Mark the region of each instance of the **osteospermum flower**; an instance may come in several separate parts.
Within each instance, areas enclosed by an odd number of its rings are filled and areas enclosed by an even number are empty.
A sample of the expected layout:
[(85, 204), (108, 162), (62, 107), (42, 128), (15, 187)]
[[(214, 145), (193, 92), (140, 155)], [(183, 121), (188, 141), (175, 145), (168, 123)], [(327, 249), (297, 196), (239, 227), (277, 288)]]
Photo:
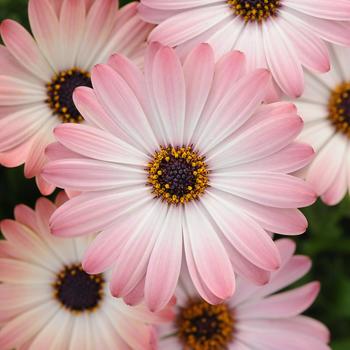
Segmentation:
[[(6, 240), (0, 242), (0, 346), (1, 350), (14, 349), (43, 349), (47, 350), (80, 349), (102, 349), (139, 350), (154, 349), (156, 344), (154, 329), (151, 324), (168, 321), (172, 318), (172, 311), (168, 308), (157, 314), (152, 314), (142, 305), (133, 308), (112, 297), (107, 287), (109, 274), (89, 275), (82, 270), (80, 262), (83, 252), (93, 236), (89, 235), (83, 238), (62, 239), (52, 236), (49, 231), (49, 217), (57, 207), (47, 199), (42, 198), (37, 201), (35, 211), (24, 205), (17, 206), (15, 210), (15, 220), (2, 220), (1, 230)], [(58, 202), (62, 202), (63, 194), (58, 196)]]
[[(149, 40), (158, 41), (166, 45), (175, 46), (181, 55), (186, 55), (193, 46), (202, 42), (210, 43), (214, 48), (218, 58), (225, 53), (234, 49), (240, 50), (246, 53), (248, 64), (251, 69), (258, 67), (267, 67), (272, 73), (274, 80), (282, 91), (291, 97), (301, 96), (304, 84), (303, 67), (319, 72), (325, 72), (329, 70), (329, 56), (325, 41), (346, 45), (350, 45), (350, 2), (346, 0), (185, 0), (142, 0), (139, 10), (142, 17), (150, 22), (159, 24), (150, 35)], [(271, 92), (269, 98), (276, 98), (275, 93)]]
[(349, 67), (350, 49), (333, 46), (331, 51), (334, 65), (329, 73), (321, 76), (310, 74), (306, 75), (306, 90), (302, 97), (297, 103), (298, 108), (305, 121), (305, 128), (300, 136), (301, 140), (309, 142), (317, 150), (317, 155), (311, 164), (301, 172), (313, 186), (324, 202), (330, 205), (334, 205), (340, 202), (350, 188), (350, 159), (349, 155), (350, 139), (350, 71)]
[(306, 206), (315, 201), (315, 195), (311, 187), (300, 179), (287, 174), (308, 163), (314, 152), (309, 146), (293, 142), (303, 125), (293, 105), (287, 102), (260, 106), (271, 77), (269, 72), (263, 69), (244, 75), (245, 58), (241, 52), (230, 53), (215, 65), (213, 50), (204, 43), (193, 51), (183, 67), (172, 49), (155, 43), (149, 47), (145, 60), (145, 75), (130, 61), (118, 55), (113, 56), (108, 65), (97, 65), (92, 72), (93, 89), (77, 88), (74, 98), (79, 111), (94, 125), (66, 124), (54, 129), (58, 143), (48, 147), (48, 156), (52, 159), (43, 170), (44, 179), (58, 186), (82, 192), (56, 211), (51, 220), (53, 234), (64, 236), (82, 235), (92, 229), (101, 232), (84, 256), (83, 267), (88, 273), (99, 273), (114, 264), (111, 288), (113, 295), (126, 298), (130, 293), (144, 293), (147, 305), (153, 310), (161, 309), (170, 299), (176, 287), (183, 256), (198, 291), (208, 302), (217, 303), (231, 296), (235, 289), (234, 270), (260, 283), (268, 281), (268, 271), (278, 269), (280, 262), (279, 252), (267, 231), (289, 234), (303, 233), (306, 228), (306, 220), (296, 208)]
[(81, 0), (29, 0), (29, 18), (34, 38), (19, 24), (11, 20), (6, 20), (1, 23), (0, 32), (6, 47), (0, 45), (0, 164), (11, 167), (25, 163), (25, 176), (29, 178), (36, 176), (37, 183), (43, 195), (52, 192), (53, 187), (44, 182), (39, 173), (45, 161), (44, 148), (54, 140), (52, 130), (57, 124), (70, 122), (81, 123), (83, 118), (74, 105), (72, 98), (73, 90), (78, 86), (91, 86), (90, 71), (94, 64), (105, 61), (112, 53), (119, 52), (140, 63), (144, 54), (145, 39), (151, 27), (140, 19), (136, 13), (136, 3), (132, 3), (118, 11), (118, 0), (101, 0), (97, 1)]
[(201, 299), (193, 287), (189, 279), (182, 275), (177, 293), (176, 319), (170, 324), (159, 327), (159, 350), (166, 350), (278, 350), (282, 349), (295, 350), (329, 350), (329, 331), (323, 324), (311, 318), (299, 315), (313, 303), (319, 291), (319, 282), (312, 282), (298, 288), (274, 294), (300, 278), (309, 270), (311, 263), (307, 257), (294, 255), (295, 246), (291, 240), (278, 240), (276, 244), (282, 256), (282, 264), (281, 269), (273, 273), (270, 282), (264, 286), (256, 286), (242, 279), (238, 279), (237, 292), (233, 298), (220, 305), (211, 305)]

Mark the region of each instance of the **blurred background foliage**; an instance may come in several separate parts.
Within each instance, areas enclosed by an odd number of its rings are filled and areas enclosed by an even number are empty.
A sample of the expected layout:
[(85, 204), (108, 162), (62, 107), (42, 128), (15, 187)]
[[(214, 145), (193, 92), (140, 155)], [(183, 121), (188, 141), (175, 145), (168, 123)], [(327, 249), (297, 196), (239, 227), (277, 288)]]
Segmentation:
[[(306, 234), (296, 237), (299, 253), (310, 256), (313, 261), (313, 269), (301, 283), (313, 280), (319, 280), (322, 284), (321, 294), (314, 305), (307, 313), (323, 322), (332, 330), (332, 350), (350, 350), (350, 201), (348, 197), (340, 205), (333, 207), (328, 207), (319, 202), (304, 211), (309, 221), (309, 229)], [(40, 195), (36, 188), (34, 180), (23, 179), (23, 168), (7, 169), (0, 167), (0, 219), (12, 217), (13, 209), (16, 204), (23, 203), (32, 206)], [(28, 22), (26, 8), (28, 0), (0, 0), (0, 20), (11, 18), (17, 20), (28, 28)], [(130, 0), (121, 0), (122, 5), (127, 4)]]

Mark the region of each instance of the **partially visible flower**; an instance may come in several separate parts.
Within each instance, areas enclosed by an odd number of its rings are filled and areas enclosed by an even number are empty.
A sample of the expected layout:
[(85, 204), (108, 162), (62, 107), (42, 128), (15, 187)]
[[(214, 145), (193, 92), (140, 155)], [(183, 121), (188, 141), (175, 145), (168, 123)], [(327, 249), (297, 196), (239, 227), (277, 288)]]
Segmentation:
[[(282, 91), (291, 97), (297, 97), (302, 94), (304, 83), (303, 67), (319, 72), (325, 72), (329, 70), (330, 64), (329, 55), (325, 41), (350, 46), (350, 1), (346, 0), (185, 0), (141, 0), (139, 10), (142, 17), (149, 22), (159, 24), (152, 32), (149, 41), (158, 41), (166, 45), (176, 47), (178, 52), (182, 55), (186, 55), (193, 47), (202, 42), (206, 42), (213, 46), (217, 58), (232, 50), (241, 50), (246, 54), (249, 68), (253, 69), (261, 67), (269, 69), (272, 73), (274, 80)], [(271, 94), (270, 98), (277, 97)]]
[(171, 324), (159, 326), (159, 350), (282, 350), (330, 350), (328, 344), (330, 336), (327, 328), (321, 323), (311, 318), (300, 315), (313, 303), (319, 292), (319, 282), (309, 283), (301, 287), (275, 294), (291, 284), (306, 274), (311, 266), (310, 260), (304, 256), (293, 255), (296, 246), (292, 241), (284, 239), (276, 242), (282, 257), (282, 264), (281, 269), (273, 273), (270, 282), (264, 286), (256, 286), (242, 279), (238, 280), (236, 295), (231, 299), (220, 305), (211, 305), (202, 300), (193, 287), (189, 279), (183, 276), (176, 293), (177, 302), (175, 319)]
[(29, 178), (36, 176), (38, 186), (43, 194), (50, 194), (55, 187), (46, 183), (39, 174), (46, 159), (44, 152), (45, 147), (54, 140), (52, 133), (53, 128), (60, 123), (67, 122), (79, 123), (84, 120), (73, 104), (72, 93), (77, 86), (91, 86), (90, 71), (95, 63), (105, 62), (112, 52), (121, 52), (139, 64), (142, 62), (145, 40), (152, 26), (142, 21), (137, 14), (135, 1), (118, 11), (118, 0), (99, 0), (94, 2), (86, 0), (29, 0), (29, 19), (35, 40), (21, 25), (11, 20), (6, 20), (1, 23), (0, 30), (2, 38), (6, 46), (0, 46), (0, 163), (5, 166), (12, 167), (25, 163), (25, 176)]
[(310, 186), (300, 179), (289, 174), (306, 165), (313, 156), (313, 150), (307, 145), (294, 142), (303, 125), (294, 105), (286, 102), (261, 105), (271, 76), (264, 68), (245, 75), (245, 59), (243, 53), (231, 52), (215, 65), (213, 51), (208, 44), (201, 44), (190, 54), (183, 67), (173, 49), (152, 43), (147, 51), (144, 74), (130, 61), (119, 55), (113, 55), (109, 65), (97, 65), (92, 72), (93, 89), (78, 88), (74, 96), (77, 107), (84, 117), (96, 125), (64, 124), (54, 130), (59, 143), (48, 146), (48, 156), (52, 159), (43, 169), (43, 177), (58, 186), (82, 192), (57, 210), (50, 220), (53, 234), (63, 236), (76, 236), (86, 234), (92, 229), (100, 233), (84, 256), (83, 267), (88, 273), (100, 273), (110, 266), (115, 265), (111, 285), (112, 295), (124, 298), (134, 292), (144, 294), (147, 305), (153, 310), (158, 310), (168, 303), (176, 287), (182, 261), (185, 261), (198, 291), (208, 302), (217, 303), (232, 296), (235, 290), (234, 271), (261, 284), (268, 280), (270, 271), (277, 269), (280, 263), (279, 253), (268, 232), (294, 235), (306, 231), (307, 221), (297, 208), (309, 205), (317, 198)]
[(307, 181), (312, 184), (318, 194), (327, 205), (334, 205), (339, 203), (350, 189), (350, 64), (350, 49), (332, 45), (331, 49), (333, 66), (331, 71), (325, 75), (307, 74), (306, 79), (306, 89), (301, 99), (295, 102), (305, 123), (305, 127), (300, 136), (301, 141), (310, 143), (318, 153), (312, 163), (301, 172), (301, 176), (306, 177)]
[[(83, 238), (65, 239), (55, 237), (50, 234), (48, 224), (50, 215), (57, 207), (44, 197), (37, 201), (35, 211), (24, 205), (20, 205), (15, 208), (15, 220), (2, 220), (1, 230), (6, 240), (0, 240), (0, 350), (19, 349), (35, 349), (56, 350), (73, 349), (140, 350), (155, 349), (156, 341), (153, 324), (168, 321), (172, 318), (172, 311), (168, 308), (157, 314), (150, 313), (142, 304), (132, 308), (111, 296), (108, 287), (109, 273), (89, 275), (82, 270), (80, 262), (84, 251), (94, 236), (90, 235)], [(59, 194), (56, 205), (65, 200), (64, 195)]]

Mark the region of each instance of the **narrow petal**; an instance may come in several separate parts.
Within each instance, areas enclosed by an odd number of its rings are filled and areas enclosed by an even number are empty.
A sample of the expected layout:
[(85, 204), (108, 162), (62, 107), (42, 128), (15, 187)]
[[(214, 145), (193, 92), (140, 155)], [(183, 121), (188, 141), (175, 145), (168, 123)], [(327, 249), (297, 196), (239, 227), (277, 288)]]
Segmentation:
[(289, 96), (293, 98), (299, 97), (302, 93), (304, 88), (304, 77), (302, 67), (291, 42), (287, 35), (283, 31), (281, 27), (277, 24), (275, 20), (270, 20), (267, 25), (262, 26), (263, 30), (263, 37), (267, 61), (273, 76), (280, 88)]
[(182, 211), (178, 208), (170, 207), (167, 214), (167, 218), (163, 225), (163, 228), (157, 240), (149, 260), (145, 284), (145, 300), (147, 305), (151, 311), (159, 311), (165, 307), (173, 295), (177, 284), (181, 268), (182, 254)]
[(207, 44), (202, 44), (195, 48), (187, 58), (184, 67), (184, 74), (186, 86), (186, 114), (183, 144), (189, 144), (193, 133), (200, 118), (211, 89), (214, 76), (215, 65), (214, 64), (214, 55), (212, 50)]
[[(53, 234), (61, 236), (76, 236), (86, 234), (93, 232), (97, 232), (116, 222), (118, 217), (129, 212), (130, 214), (138, 207), (140, 207), (150, 200), (152, 200), (148, 188), (141, 187), (141, 188), (132, 190), (128, 189), (116, 191), (95, 192), (85, 193), (71, 199), (56, 210), (50, 220), (51, 229)], [(136, 203), (136, 206), (130, 205)]]
[(224, 300), (232, 296), (235, 289), (235, 284), (234, 275), (231, 263), (224, 247), (218, 237), (209, 220), (203, 210), (195, 204), (185, 206), (185, 220), (191, 244), (191, 248), (195, 264), (201, 279), (208, 289), (218, 297)]
[(313, 204), (316, 199), (316, 195), (311, 186), (307, 183), (300, 179), (290, 175), (274, 173), (260, 172), (242, 173), (232, 174), (228, 177), (218, 176), (211, 176), (211, 186), (218, 189), (260, 204), (280, 208), (287, 208), (304, 207)]
[(248, 216), (233, 205), (216, 197), (216, 198), (209, 192), (208, 196), (203, 200), (203, 204), (207, 209), (213, 219), (221, 230), (223, 234), (227, 239), (244, 257), (255, 265), (266, 270), (277, 270), (280, 264), (280, 258), (278, 250), (270, 237), (257, 223)]
[(252, 301), (244, 305), (240, 306), (237, 317), (240, 319), (255, 318), (267, 318), (271, 319), (278, 318), (285, 318), (295, 316), (303, 312), (313, 303), (319, 292), (320, 288), (320, 284), (317, 282), (312, 282), (301, 287), (285, 292), (277, 294), (261, 300)]
[(4, 20), (1, 24), (0, 29), (1, 35), (4, 42), (11, 53), (24, 68), (28, 70), (37, 77), (45, 82), (49, 81), (53, 75), (53, 71), (46, 60), (43, 56), (33, 38), (21, 25), (14, 21), (10, 20)]
[(48, 62), (52, 65), (55, 70), (60, 70), (64, 68), (62, 62), (63, 62), (61, 48), (59, 44), (52, 44), (55, 43), (59, 43), (59, 34), (60, 32), (58, 19), (54, 9), (48, 0), (29, 0), (28, 11), (30, 24), (32, 31), (41, 51), (43, 52)]
[(147, 163), (147, 159), (144, 153), (110, 134), (97, 128), (81, 124), (65, 123), (57, 127), (54, 132), (57, 140), (66, 147), (72, 151), (87, 157), (107, 162), (113, 162), (121, 164), (136, 165), (144, 167)]

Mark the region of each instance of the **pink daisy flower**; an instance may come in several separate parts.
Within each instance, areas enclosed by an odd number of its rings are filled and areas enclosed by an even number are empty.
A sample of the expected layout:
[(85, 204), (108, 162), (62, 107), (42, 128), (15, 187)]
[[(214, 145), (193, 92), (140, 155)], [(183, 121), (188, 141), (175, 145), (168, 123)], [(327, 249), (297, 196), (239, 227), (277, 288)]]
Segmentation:
[(82, 238), (63, 239), (52, 236), (49, 230), (49, 218), (59, 204), (66, 199), (61, 192), (56, 201), (56, 205), (44, 198), (38, 199), (35, 211), (24, 205), (20, 205), (15, 208), (15, 220), (2, 220), (1, 230), (6, 240), (0, 242), (0, 348), (4, 350), (16, 348), (17, 350), (32, 349), (58, 350), (69, 349), (100, 349), (137, 350), (155, 349), (156, 341), (154, 329), (152, 325), (172, 320), (173, 312), (168, 308), (157, 314), (150, 313), (142, 304), (133, 308), (112, 297), (107, 286), (110, 274), (89, 275), (82, 270), (80, 262), (84, 251), (93, 238), (92, 234)]
[(261, 106), (270, 77), (269, 71), (261, 69), (248, 74), (244, 74), (245, 60), (243, 53), (233, 51), (215, 65), (213, 50), (206, 44), (200, 45), (191, 53), (183, 66), (172, 49), (153, 42), (147, 50), (144, 75), (132, 62), (119, 55), (114, 55), (107, 65), (97, 65), (92, 72), (93, 90), (89, 88), (77, 88), (74, 97), (75, 103), (85, 119), (95, 126), (68, 124), (60, 125), (54, 132), (59, 143), (48, 147), (48, 156), (52, 159), (43, 170), (43, 177), (57, 186), (82, 192), (57, 210), (51, 219), (52, 233), (61, 236), (76, 236), (85, 234), (92, 230), (100, 233), (88, 250), (83, 261), (83, 268), (90, 273), (99, 273), (114, 264), (111, 288), (113, 296), (128, 298), (133, 293), (144, 293), (146, 303), (151, 310), (161, 309), (173, 295), (179, 275), (182, 260), (186, 261), (192, 279), (201, 296), (211, 303), (217, 303), (232, 296), (235, 288), (234, 270), (259, 283), (266, 283), (270, 272), (280, 266), (279, 252), (267, 231), (289, 234), (299, 234), (305, 231), (307, 225), (306, 218), (295, 208), (309, 205), (315, 201), (315, 194), (311, 187), (300, 179), (288, 174), (307, 164), (313, 155), (313, 150), (307, 145), (293, 142), (303, 125), (293, 104), (285, 102)]
[(218, 58), (232, 50), (240, 50), (246, 53), (249, 68), (265, 67), (270, 70), (275, 82), (284, 93), (294, 98), (302, 94), (304, 83), (303, 67), (319, 72), (327, 72), (330, 66), (329, 55), (325, 41), (331, 42), (343, 45), (350, 45), (350, 2), (346, 0), (185, 0), (141, 0), (139, 11), (142, 17), (149, 22), (159, 24), (150, 35), (149, 40), (158, 41), (166, 45), (177, 47), (178, 52), (182, 55), (186, 55), (197, 43), (206, 42), (212, 45)]
[(300, 136), (300, 140), (310, 143), (318, 153), (312, 163), (300, 173), (310, 182), (326, 204), (334, 205), (340, 202), (349, 190), (350, 186), (350, 75), (349, 63), (350, 59), (350, 49), (332, 45), (331, 50), (333, 66), (331, 71), (324, 75), (306, 74), (306, 89), (301, 99), (297, 101), (297, 105), (305, 121), (305, 127)]
[(311, 266), (310, 260), (304, 256), (293, 255), (296, 246), (292, 241), (284, 239), (275, 242), (282, 256), (282, 264), (281, 269), (273, 273), (270, 282), (264, 286), (256, 286), (242, 279), (238, 279), (237, 290), (233, 298), (220, 305), (211, 305), (202, 300), (196, 292), (188, 278), (182, 277), (176, 293), (177, 298), (176, 317), (172, 323), (159, 327), (159, 350), (279, 350), (283, 349), (294, 350), (330, 350), (328, 344), (330, 336), (327, 328), (321, 323), (311, 318), (300, 315), (313, 303), (319, 292), (319, 282), (313, 282), (292, 290), (273, 294), (288, 286), (306, 274)]
[(25, 163), (24, 172), (26, 177), (30, 178), (36, 176), (38, 186), (43, 194), (50, 194), (55, 187), (46, 183), (39, 174), (46, 159), (44, 153), (45, 147), (54, 140), (52, 133), (53, 128), (60, 123), (71, 122), (79, 123), (84, 120), (75, 107), (72, 98), (72, 92), (78, 86), (91, 86), (90, 71), (93, 65), (105, 61), (113, 52), (121, 52), (137, 62), (142, 62), (145, 40), (152, 26), (142, 21), (137, 15), (137, 3), (132, 3), (118, 11), (118, 0), (101, 0), (97, 1), (85, 0), (30, 0), (28, 9), (30, 22), (34, 38), (19, 24), (11, 20), (6, 20), (1, 23), (0, 32), (6, 46), (0, 46), (0, 163), (5, 166), (12, 167)]

